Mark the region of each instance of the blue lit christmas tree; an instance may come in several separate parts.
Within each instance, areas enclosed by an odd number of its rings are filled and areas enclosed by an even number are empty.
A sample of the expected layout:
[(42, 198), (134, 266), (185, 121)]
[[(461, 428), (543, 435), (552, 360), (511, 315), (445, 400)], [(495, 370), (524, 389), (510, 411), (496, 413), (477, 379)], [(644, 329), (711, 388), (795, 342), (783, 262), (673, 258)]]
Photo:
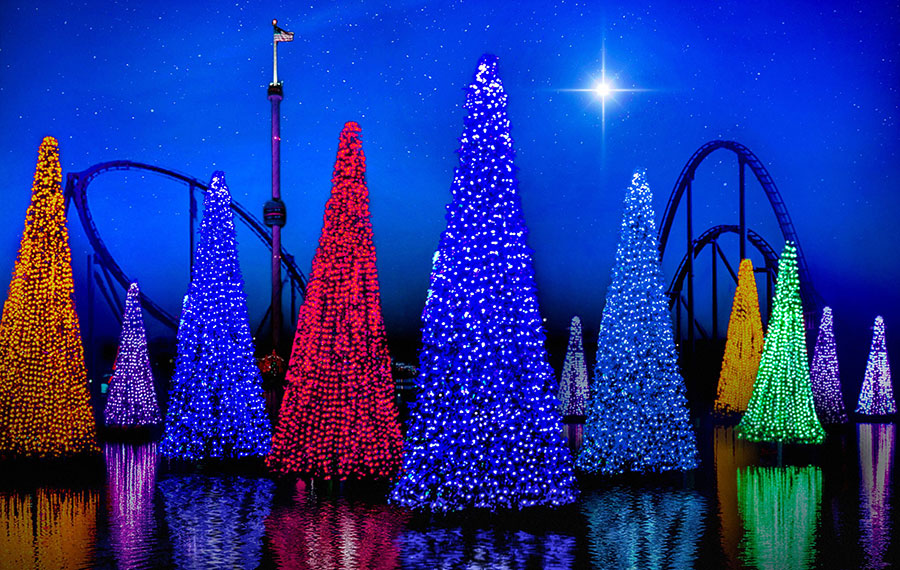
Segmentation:
[(464, 133), (460, 139), (459, 160), (451, 189), (453, 200), (447, 209), (447, 228), (441, 237), (431, 277), (430, 291), (423, 313), (423, 347), (420, 354), (419, 396), (410, 418), (404, 462), (390, 499), (408, 507), (444, 512), (468, 508), (515, 509), (536, 505), (562, 505), (573, 501), (576, 494), (571, 458), (561, 434), (557, 399), (551, 391), (557, 386), (544, 349), (545, 336), (537, 303), (534, 273), (517, 188), (506, 96), (497, 72), (497, 57), (484, 54), (466, 92)]
[(222, 172), (214, 172), (204, 200), (204, 212), (190, 286), (184, 302), (178, 336), (176, 368), (172, 382), (161, 452), (166, 457), (185, 460), (198, 460), (208, 458), (235, 458), (266, 455), (270, 448), (271, 427), (266, 416), (260, 373), (254, 358), (243, 281), (238, 261), (230, 194)]
[(608, 289), (601, 324), (591, 401), (588, 408), (583, 447), (575, 465), (587, 473), (652, 472), (694, 469), (697, 465), (696, 439), (689, 422), (684, 382), (678, 367), (671, 320), (664, 292), (650, 191), (643, 171), (637, 171), (625, 198), (623, 220), (611, 282)]

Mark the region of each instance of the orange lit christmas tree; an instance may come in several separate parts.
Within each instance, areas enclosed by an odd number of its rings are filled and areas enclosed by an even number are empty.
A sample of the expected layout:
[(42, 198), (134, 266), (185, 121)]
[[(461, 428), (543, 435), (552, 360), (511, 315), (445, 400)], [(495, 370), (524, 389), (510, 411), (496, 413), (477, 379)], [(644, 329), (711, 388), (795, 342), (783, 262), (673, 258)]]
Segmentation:
[(738, 284), (734, 297), (731, 316), (729, 322), (725, 352), (720, 373), (715, 411), (719, 414), (740, 413), (746, 411), (751, 396), (763, 349), (763, 331), (761, 321), (757, 288), (751, 259), (743, 259), (739, 265)]
[(88, 452), (97, 452), (95, 420), (91, 409), (78, 319), (74, 304), (71, 259), (61, 186), (62, 177), (57, 140), (47, 136), (41, 144), (24, 230), (0, 324), (0, 455), (44, 457), (62, 457)]

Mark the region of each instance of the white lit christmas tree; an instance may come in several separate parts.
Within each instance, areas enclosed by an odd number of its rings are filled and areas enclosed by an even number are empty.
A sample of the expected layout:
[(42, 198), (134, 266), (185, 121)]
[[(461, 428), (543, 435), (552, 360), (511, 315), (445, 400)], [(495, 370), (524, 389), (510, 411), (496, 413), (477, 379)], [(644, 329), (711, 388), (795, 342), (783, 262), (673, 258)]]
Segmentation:
[(879, 315), (875, 320), (871, 347), (863, 384), (859, 397), (856, 412), (867, 415), (884, 415), (896, 413), (898, 409), (893, 395), (890, 366), (886, 344), (884, 319)]
[(821, 320), (811, 368), (811, 382), (816, 411), (821, 422), (827, 424), (848, 423), (848, 418), (844, 405), (841, 390), (839, 370), (835, 339), (833, 329), (833, 315), (830, 307), (825, 307)]
[(585, 405), (590, 396), (588, 375), (583, 346), (582, 324), (578, 316), (573, 316), (570, 326), (570, 336), (560, 382), (559, 394), (560, 408), (563, 416), (585, 416)]

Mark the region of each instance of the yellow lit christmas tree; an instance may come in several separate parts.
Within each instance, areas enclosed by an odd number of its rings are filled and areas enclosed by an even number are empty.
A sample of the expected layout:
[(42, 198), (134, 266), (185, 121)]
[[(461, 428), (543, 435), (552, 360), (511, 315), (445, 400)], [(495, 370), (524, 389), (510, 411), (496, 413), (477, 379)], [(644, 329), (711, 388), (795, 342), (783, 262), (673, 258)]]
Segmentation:
[(0, 455), (42, 457), (63, 457), (87, 452), (98, 453), (95, 423), (90, 403), (78, 320), (74, 304), (71, 259), (61, 186), (62, 175), (57, 140), (47, 136), (41, 143), (24, 230), (0, 324)]
[(726, 346), (719, 379), (715, 410), (717, 414), (724, 415), (746, 412), (753, 388), (763, 348), (763, 331), (761, 321), (757, 288), (751, 259), (743, 259), (740, 263), (737, 286), (728, 327)]

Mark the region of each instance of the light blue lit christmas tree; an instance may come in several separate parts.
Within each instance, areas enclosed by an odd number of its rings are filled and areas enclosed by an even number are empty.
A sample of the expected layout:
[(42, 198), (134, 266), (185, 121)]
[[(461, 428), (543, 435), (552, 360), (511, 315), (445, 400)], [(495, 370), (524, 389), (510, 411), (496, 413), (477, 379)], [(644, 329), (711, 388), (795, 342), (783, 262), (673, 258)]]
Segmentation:
[(392, 502), (415, 508), (443, 512), (468, 508), (517, 509), (534, 505), (562, 505), (573, 501), (576, 494), (572, 462), (561, 433), (558, 401), (551, 391), (557, 386), (544, 349), (545, 336), (537, 302), (531, 251), (526, 244), (526, 231), (518, 195), (506, 94), (497, 73), (497, 58), (487, 54), (480, 59), (474, 79), (466, 91), (465, 108), (468, 112), (458, 154), (460, 158), (451, 189), (453, 200), (446, 210), (447, 228), (442, 235), (431, 276), (430, 291), (423, 313), (423, 347), (420, 354), (419, 396), (411, 415), (403, 466), (391, 495)]
[(271, 428), (265, 411), (261, 376), (255, 360), (242, 277), (238, 260), (230, 195), (222, 172), (214, 172), (204, 200), (204, 211), (189, 290), (184, 300), (178, 335), (176, 368), (172, 382), (161, 452), (164, 456), (184, 460), (199, 460), (209, 458), (236, 458), (267, 455), (270, 446)]
[(685, 385), (678, 366), (671, 320), (664, 292), (652, 205), (652, 196), (643, 171), (636, 171), (626, 194), (622, 226), (601, 323), (592, 394), (584, 430), (584, 443), (575, 466), (588, 473), (653, 472), (694, 469), (697, 465), (696, 439), (689, 422)]

